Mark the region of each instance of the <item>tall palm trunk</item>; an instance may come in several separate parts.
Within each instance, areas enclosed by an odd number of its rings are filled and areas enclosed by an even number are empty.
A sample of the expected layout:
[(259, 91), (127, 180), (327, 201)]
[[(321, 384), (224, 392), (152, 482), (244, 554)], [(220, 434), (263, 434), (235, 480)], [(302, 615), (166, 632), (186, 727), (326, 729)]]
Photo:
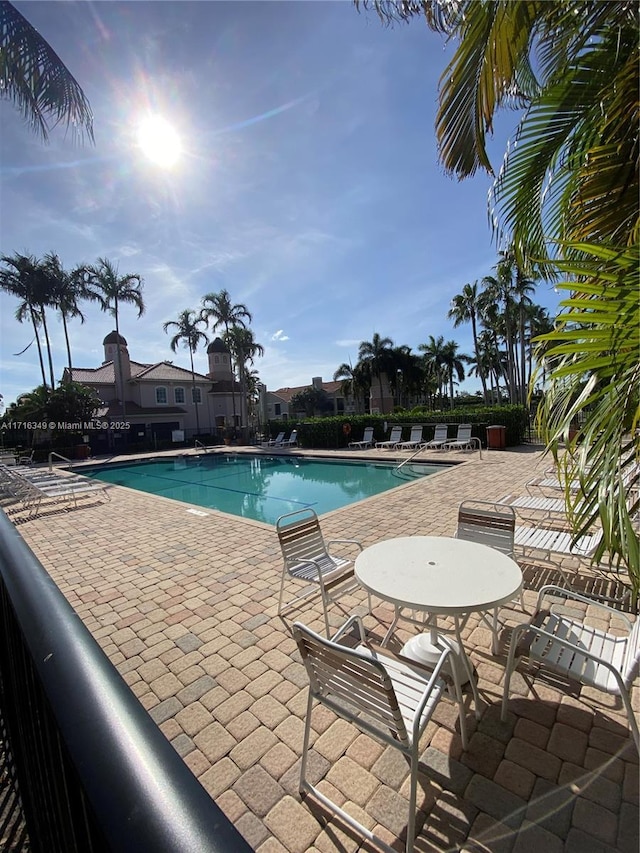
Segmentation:
[(478, 372), (481, 382), (484, 402), (487, 403), (488, 398), (487, 395), (487, 387), (486, 378), (484, 372), (484, 367), (481, 362), (478, 344), (477, 327), (475, 311), (472, 311), (470, 317), (471, 321), (475, 355), (476, 359), (476, 364), (478, 368)]
[(30, 304), (29, 309), (33, 327), (37, 348), (43, 383), (43, 385), (46, 389), (47, 385), (44, 363), (41, 343), (39, 337), (38, 326), (36, 317), (36, 313), (33, 307)]
[(195, 379), (195, 375), (193, 357), (193, 349), (189, 348), (192, 378), (192, 401), (194, 405), (195, 409), (196, 421), (196, 429), (198, 434), (200, 434), (200, 428), (199, 415), (198, 404), (195, 398), (195, 390), (196, 386)]
[(45, 309), (43, 303), (39, 307), (40, 309), (47, 350), (48, 359), (52, 391), (55, 387), (55, 382), (53, 364), (51, 352), (51, 346), (46, 322)]
[(114, 314), (117, 338), (116, 343), (117, 362), (118, 374), (120, 382), (120, 386), (122, 413), (122, 420), (126, 420), (126, 407), (125, 396), (124, 379), (122, 371), (122, 363), (120, 347), (119, 319), (118, 302), (117, 293), (114, 297)]
[(68, 332), (68, 328), (64, 311), (62, 311), (61, 314), (63, 326), (65, 341), (67, 352), (68, 363), (69, 377), (69, 381), (72, 381), (72, 364), (70, 344)]

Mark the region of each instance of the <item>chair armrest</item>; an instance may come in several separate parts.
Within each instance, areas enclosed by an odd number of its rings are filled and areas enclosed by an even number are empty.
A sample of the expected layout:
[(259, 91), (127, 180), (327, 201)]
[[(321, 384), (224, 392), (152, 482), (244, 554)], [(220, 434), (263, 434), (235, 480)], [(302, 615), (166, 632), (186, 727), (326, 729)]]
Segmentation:
[(536, 612), (541, 609), (540, 605), (543, 599), (549, 592), (567, 599), (578, 601), (600, 609), (621, 619), (626, 625), (629, 631), (631, 628), (631, 622), (625, 614), (617, 609), (605, 604), (593, 597), (576, 592), (565, 587), (561, 587), (554, 585), (545, 585), (540, 590), (536, 606)]
[[(520, 624), (513, 628), (511, 644), (519, 642), (518, 636), (526, 632), (547, 638), (555, 644), (573, 651), (577, 654), (602, 666), (608, 669), (614, 676), (619, 685), (624, 686), (624, 681), (621, 672), (610, 662), (589, 651), (578, 646), (554, 634), (532, 624)], [(547, 664), (552, 670), (554, 668), (552, 662)]]
[(332, 642), (337, 642), (354, 624), (357, 625), (362, 643), (366, 644), (366, 641), (364, 627), (361, 616), (353, 615), (347, 619), (345, 623), (338, 629), (331, 639)]

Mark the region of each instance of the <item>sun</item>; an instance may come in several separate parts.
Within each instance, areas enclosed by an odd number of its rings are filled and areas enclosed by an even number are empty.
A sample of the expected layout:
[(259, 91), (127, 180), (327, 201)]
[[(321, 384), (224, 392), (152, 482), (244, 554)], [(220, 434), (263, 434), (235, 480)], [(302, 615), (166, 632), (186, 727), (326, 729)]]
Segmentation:
[(161, 167), (168, 168), (172, 166), (177, 162), (182, 150), (179, 136), (173, 127), (161, 116), (153, 115), (143, 119), (138, 128), (138, 144), (147, 158)]

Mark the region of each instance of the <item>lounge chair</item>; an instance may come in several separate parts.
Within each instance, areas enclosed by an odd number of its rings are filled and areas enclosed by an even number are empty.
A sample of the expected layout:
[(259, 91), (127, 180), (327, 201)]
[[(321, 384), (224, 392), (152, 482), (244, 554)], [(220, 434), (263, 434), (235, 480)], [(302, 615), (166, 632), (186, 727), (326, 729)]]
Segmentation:
[(449, 691), (447, 684), (451, 672), (455, 680), (451, 698), (458, 703), (463, 750), (467, 748), (464, 708), (459, 680), (451, 658), (452, 650), (446, 643), (433, 667), (425, 667), (412, 660), (394, 655), (385, 649), (372, 649), (366, 645), (362, 620), (358, 617), (351, 617), (334, 636), (336, 641), (357, 625), (361, 642), (355, 649), (334, 641), (327, 640), (300, 623), (293, 624), (292, 632), (309, 678), (309, 690), (304, 731), (299, 788), (301, 793), (309, 792), (325, 806), (378, 848), (392, 849), (351, 815), (306, 779), (311, 729), (311, 719), (314, 703), (318, 703), (386, 746), (399, 750), (410, 765), (409, 804), (406, 838), (406, 852), (412, 853), (414, 847), (417, 782), (420, 752), (420, 739), (442, 696)]
[(375, 448), (380, 449), (393, 449), (402, 439), (402, 425), (397, 425), (392, 427), (389, 438), (388, 440), (379, 441), (375, 443)]
[(435, 427), (433, 439), (424, 443), (424, 449), (442, 449), (446, 443), (448, 438), (448, 428), (447, 424), (437, 424)]
[[(283, 569), (278, 606), (279, 617), (298, 602), (320, 591), (327, 635), (330, 636), (327, 605), (341, 596), (360, 588), (354, 576), (353, 562), (350, 558), (334, 555), (330, 550), (333, 545), (350, 545), (362, 551), (362, 543), (351, 539), (338, 539), (325, 542), (317, 515), (313, 509), (305, 508), (281, 516), (275, 524), (283, 558)], [(296, 596), (283, 605), (285, 583), (290, 580), (303, 583), (305, 588)]]
[(34, 450), (32, 449), (29, 454), (22, 455), (18, 455), (16, 462), (17, 465), (25, 465), (30, 466), (34, 464)]
[(285, 435), (285, 431), (280, 431), (275, 438), (270, 439), (266, 442), (266, 446), (276, 446), (282, 443), (284, 439)]
[(293, 429), (289, 437), (289, 438), (283, 440), (276, 446), (286, 447), (297, 446), (297, 429)]
[(373, 435), (374, 429), (371, 425), (364, 428), (363, 438), (361, 440), (349, 442), (348, 447), (355, 449), (365, 449), (373, 446)]
[(423, 429), (422, 425), (415, 425), (411, 427), (410, 437), (407, 441), (399, 442), (396, 447), (401, 450), (408, 449), (417, 449), (424, 446), (423, 433)]
[(513, 507), (519, 515), (524, 517), (531, 516), (538, 519), (541, 514), (546, 519), (555, 519), (559, 520), (566, 519), (566, 504), (564, 500), (560, 498), (553, 498), (541, 496), (523, 495), (518, 496), (514, 495), (506, 495), (499, 500), (499, 503)]
[[(549, 585), (540, 590), (535, 614), (529, 623), (517, 625), (513, 628), (506, 668), (501, 717), (504, 722), (506, 717), (511, 676), (520, 658), (526, 656), (530, 662), (585, 685), (620, 697), (628, 716), (631, 731), (636, 747), (640, 753), (640, 735), (630, 697), (631, 686), (637, 677), (640, 660), (640, 616), (633, 623), (619, 610), (563, 588)], [(617, 622), (623, 626), (623, 633), (606, 631), (603, 626)], [(573, 609), (577, 605), (585, 605), (586, 616), (578, 616)], [(553, 601), (557, 598), (563, 599), (562, 604)]]
[(453, 449), (464, 450), (473, 449), (480, 446), (480, 440), (471, 436), (472, 428), (472, 424), (459, 424), (457, 430), (457, 434), (455, 439), (447, 440), (443, 445), (443, 449)]
[(78, 506), (77, 501), (78, 497), (94, 494), (102, 495), (109, 499), (109, 495), (107, 491), (108, 484), (91, 480), (87, 478), (81, 478), (81, 482), (71, 478), (69, 484), (65, 482), (67, 478), (59, 477), (59, 483), (51, 481), (32, 481), (21, 474), (5, 469), (3, 473), (5, 488), (10, 488), (16, 498), (22, 502), (24, 509), (28, 510), (31, 517), (36, 516), (43, 501), (49, 501), (60, 502), (72, 497), (74, 507)]

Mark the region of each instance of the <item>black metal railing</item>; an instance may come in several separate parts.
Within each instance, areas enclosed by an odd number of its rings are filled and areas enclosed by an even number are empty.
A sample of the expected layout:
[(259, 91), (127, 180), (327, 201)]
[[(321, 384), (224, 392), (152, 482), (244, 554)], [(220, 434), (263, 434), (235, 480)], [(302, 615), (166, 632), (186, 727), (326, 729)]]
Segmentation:
[(3, 783), (18, 790), (23, 821), (15, 810), (16, 797), (9, 805), (11, 819), (4, 832), (21, 842), (19, 849), (52, 853), (92, 853), (98, 851), (128, 851), (142, 853), (250, 853), (252, 849), (223, 814), (150, 718), (6, 516), (0, 511), (0, 716)]

